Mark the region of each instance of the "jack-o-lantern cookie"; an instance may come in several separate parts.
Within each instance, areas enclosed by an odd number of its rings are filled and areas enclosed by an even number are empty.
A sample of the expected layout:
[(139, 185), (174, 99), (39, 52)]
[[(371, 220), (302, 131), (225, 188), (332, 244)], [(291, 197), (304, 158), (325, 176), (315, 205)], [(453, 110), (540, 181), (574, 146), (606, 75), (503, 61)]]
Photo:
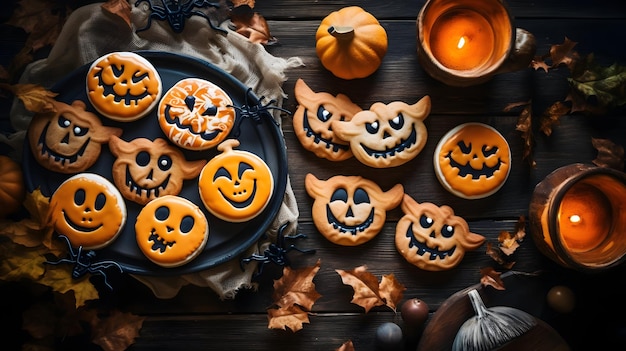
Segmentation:
[(140, 204), (144, 204), (158, 197), (168, 195), (178, 195), (183, 187), (183, 181), (197, 177), (207, 161), (205, 160), (188, 161), (181, 150), (170, 144), (164, 138), (158, 138), (153, 141), (145, 138), (138, 138), (127, 142), (117, 137), (112, 137), (109, 143), (110, 150), (116, 157), (112, 167), (112, 176), (114, 182), (124, 197), (129, 200)]
[(265, 208), (269, 202), (274, 188), (274, 181), (270, 168), (260, 157), (248, 151), (234, 150), (233, 148), (239, 146), (239, 141), (235, 139), (229, 139), (218, 145), (218, 150), (222, 152), (207, 163), (202, 170), (199, 177), (198, 184), (200, 197), (206, 208), (215, 216), (226, 221), (235, 222), (242, 222), (250, 220), (260, 214)]
[(398, 251), (407, 261), (419, 268), (430, 271), (439, 271), (451, 269), (460, 263), (466, 252), (478, 248), (485, 240), (484, 236), (470, 232), (467, 222), (462, 218), (455, 215), (453, 210), (448, 206), (438, 206), (429, 202), (418, 203), (408, 195), (405, 194), (401, 205), (404, 215), (396, 224), (395, 244)]
[(162, 93), (162, 84), (160, 76), (154, 66), (145, 58), (135, 53), (129, 52), (113, 52), (99, 58), (93, 62), (87, 74), (86, 83), (88, 99), (97, 111), (110, 119), (122, 122), (130, 122), (145, 116), (157, 105)]
[(98, 249), (108, 245), (116, 238), (125, 225), (127, 213), (123, 197), (112, 183), (102, 176), (91, 173), (82, 173), (73, 176), (64, 181), (56, 190), (51, 197), (48, 215), (49, 221), (56, 232), (67, 237), (74, 247), (81, 246), (86, 249)]
[(455, 127), (442, 137), (434, 152), (434, 168), (438, 179), (443, 186), (454, 195), (467, 199), (475, 199), (487, 197), (498, 191), (504, 184), (510, 172), (511, 164), (511, 152), (508, 144), (504, 137), (495, 129), (488, 125), (480, 123), (467, 123)]
[(187, 78), (179, 81), (165, 93), (159, 105), (158, 112), (158, 120), (161, 128), (166, 136), (173, 142), (179, 146), (191, 150), (205, 150), (216, 146), (226, 138), (233, 127), (236, 115), (232, 100), (224, 90), (211, 82), (196, 78)]
[(307, 192), (314, 200), (312, 211), (312, 215), (315, 226), (321, 234), (333, 243), (345, 246), (354, 246), (362, 244), (374, 238), (380, 231), (386, 220), (386, 212), (398, 206), (404, 193), (404, 189), (401, 184), (397, 184), (392, 188), (385, 192), (374, 182), (359, 176), (334, 176), (326, 180), (321, 180), (309, 173), (305, 178), (305, 187)]
[(424, 121), (430, 112), (431, 105), (430, 96), (425, 96), (415, 104), (411, 105), (398, 101), (385, 104), (379, 102), (372, 105), (368, 110), (364, 110), (355, 114), (350, 121), (333, 121), (331, 126), (335, 134), (344, 140), (349, 141), (351, 150), (355, 157), (363, 164), (376, 168), (383, 168), (399, 166), (411, 160), (419, 154), (425, 145), (427, 137), (427, 131)]
[(209, 223), (200, 208), (190, 201), (182, 197), (171, 195), (167, 195), (151, 201), (144, 206), (137, 217), (135, 225), (136, 239), (139, 248), (148, 259), (157, 264), (164, 267), (177, 267), (185, 264), (197, 257), (203, 250), (208, 240), (209, 234)]
[(350, 121), (354, 115), (362, 109), (351, 101), (346, 95), (340, 94), (334, 96), (325, 92), (315, 92), (301, 79), (297, 79), (294, 92), (299, 105), (293, 116), (293, 126), (295, 134), (304, 148), (312, 152), (319, 157), (334, 161), (341, 161), (352, 157), (349, 143), (337, 137), (331, 127), (332, 121)]
[(86, 106), (83, 101), (77, 100), (70, 105), (57, 101), (53, 101), (54, 112), (41, 113), (34, 115), (28, 130), (28, 140), (33, 155), (37, 162), (47, 169), (53, 171), (66, 174), (82, 172), (86, 170), (94, 164), (100, 156), (102, 145), (108, 143), (111, 136), (118, 136), (122, 134), (122, 129), (104, 126), (97, 115), (85, 110)]

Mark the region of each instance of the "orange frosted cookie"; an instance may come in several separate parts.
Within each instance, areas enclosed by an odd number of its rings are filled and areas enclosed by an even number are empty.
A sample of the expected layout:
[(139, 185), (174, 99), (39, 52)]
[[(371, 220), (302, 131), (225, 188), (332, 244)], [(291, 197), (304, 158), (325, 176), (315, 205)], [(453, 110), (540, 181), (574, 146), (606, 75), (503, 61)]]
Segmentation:
[(455, 127), (442, 137), (434, 152), (434, 168), (438, 179), (443, 186), (454, 195), (468, 199), (474, 199), (483, 198), (493, 194), (503, 186), (510, 172), (511, 164), (511, 152), (508, 144), (504, 137), (491, 126), (480, 123), (467, 123)]
[(86, 249), (98, 249), (108, 245), (116, 238), (125, 225), (127, 213), (124, 201), (120, 193), (110, 181), (99, 175), (91, 173), (82, 173), (71, 177), (62, 183), (52, 195), (48, 214), (50, 222), (56, 232), (66, 236), (74, 247), (81, 246)]
[(146, 138), (137, 138), (127, 142), (117, 137), (112, 137), (109, 144), (110, 150), (116, 157), (112, 167), (112, 176), (114, 182), (124, 197), (136, 203), (143, 204), (158, 197), (168, 195), (178, 195), (183, 187), (183, 181), (197, 177), (207, 161), (205, 160), (188, 161), (181, 150), (170, 144), (164, 138), (158, 138), (153, 141)]
[(314, 93), (302, 79), (297, 79), (294, 91), (295, 97), (299, 105), (293, 116), (293, 129), (303, 147), (319, 157), (334, 161), (341, 161), (352, 157), (349, 143), (337, 137), (331, 127), (332, 121), (350, 121), (353, 115), (363, 110), (342, 93), (335, 96), (325, 92)]
[(398, 251), (408, 262), (422, 269), (430, 271), (439, 271), (451, 269), (460, 263), (466, 252), (478, 248), (485, 240), (484, 236), (470, 232), (467, 222), (462, 218), (455, 215), (453, 210), (448, 206), (438, 206), (429, 202), (418, 203), (408, 195), (404, 194), (401, 207), (405, 215), (396, 224), (395, 244)]
[(305, 179), (305, 187), (307, 192), (314, 200), (312, 211), (314, 223), (319, 232), (330, 241), (336, 244), (347, 246), (354, 246), (362, 244), (374, 238), (381, 230), (386, 218), (386, 212), (398, 206), (404, 193), (403, 185), (397, 184), (391, 189), (385, 192), (374, 182), (359, 176), (334, 176), (326, 180), (321, 180), (309, 173)]
[(158, 113), (158, 120), (161, 128), (166, 136), (173, 142), (179, 146), (191, 150), (205, 150), (216, 146), (226, 138), (233, 127), (236, 114), (231, 98), (222, 88), (206, 80), (195, 78), (186, 78), (178, 82), (166, 92), (159, 104)]
[(82, 101), (76, 100), (70, 105), (57, 101), (52, 101), (54, 112), (36, 114), (29, 125), (28, 134), (28, 140), (33, 155), (37, 162), (47, 169), (53, 171), (67, 174), (85, 171), (95, 163), (100, 156), (102, 145), (108, 143), (111, 136), (122, 134), (122, 129), (104, 126), (99, 117), (95, 114), (85, 110), (86, 106)]
[(172, 195), (167, 195), (151, 201), (143, 207), (138, 216), (135, 224), (136, 240), (140, 249), (149, 260), (163, 267), (175, 267), (183, 265), (197, 257), (203, 250), (208, 240), (209, 232), (209, 224), (203, 212), (192, 202), (184, 198)]
[(274, 181), (271, 171), (265, 162), (258, 156), (250, 152), (232, 149), (240, 145), (237, 139), (229, 139), (218, 145), (218, 150), (222, 152), (207, 163), (200, 174), (198, 184), (200, 197), (206, 208), (215, 216), (226, 221), (235, 222), (242, 222), (252, 219), (261, 213), (270, 201), (274, 186)]
[(353, 154), (363, 164), (376, 168), (383, 168), (399, 166), (411, 160), (419, 154), (425, 145), (427, 137), (427, 131), (423, 122), (430, 112), (431, 105), (430, 96), (425, 96), (415, 104), (409, 105), (401, 101), (397, 101), (386, 104), (378, 102), (373, 104), (368, 110), (364, 110), (355, 114), (350, 121), (332, 121), (331, 126), (334, 133), (342, 139), (348, 141)]
[(88, 99), (97, 111), (108, 118), (122, 122), (128, 122), (136, 120), (146, 115), (157, 105), (162, 93), (162, 82), (156, 69), (148, 60), (137, 54), (130, 52), (114, 52), (103, 56), (93, 62), (87, 74), (86, 82)]

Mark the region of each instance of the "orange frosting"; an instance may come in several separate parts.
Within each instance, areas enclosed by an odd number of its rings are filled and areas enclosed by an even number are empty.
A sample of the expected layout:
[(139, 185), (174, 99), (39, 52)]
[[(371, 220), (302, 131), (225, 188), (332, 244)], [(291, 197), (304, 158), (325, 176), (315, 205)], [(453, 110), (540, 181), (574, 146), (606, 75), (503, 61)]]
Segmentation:
[(87, 75), (87, 95), (96, 110), (107, 117), (119, 121), (134, 121), (146, 115), (157, 104), (162, 92), (162, 83), (157, 71), (151, 63), (140, 55), (130, 52), (114, 52), (101, 57), (92, 64)]
[(440, 182), (447, 190), (460, 197), (471, 199), (486, 197), (496, 192), (504, 184), (510, 171), (511, 161), (511, 153), (507, 142), (499, 132), (490, 126), (479, 123), (467, 123), (451, 129), (441, 140), (434, 153), (434, 164), (436, 174)]
[(262, 212), (269, 202), (274, 189), (274, 182), (271, 171), (265, 162), (258, 156), (250, 152), (232, 149), (240, 144), (237, 139), (228, 139), (218, 146), (218, 150), (224, 152), (208, 162), (200, 173), (198, 186), (201, 199), (208, 210), (217, 217), (224, 220), (234, 222), (242, 222), (252, 219)]
[(74, 247), (82, 246), (86, 249), (96, 249), (104, 247), (114, 240), (121, 231), (126, 221), (126, 207), (122, 196), (112, 183), (100, 175), (89, 173), (81, 173), (70, 178), (61, 184), (51, 197), (49, 211), (49, 219), (55, 230), (60, 234), (67, 236)]
[(136, 239), (138, 246), (145, 256), (153, 262), (164, 267), (175, 267), (180, 266), (190, 261), (202, 252), (208, 239), (209, 231), (209, 224), (203, 212), (192, 202), (184, 198), (172, 195), (167, 195), (153, 200), (146, 204), (137, 217), (135, 225)]
[(205, 150), (216, 146), (226, 138), (234, 124), (236, 112), (232, 106), (233, 102), (224, 90), (209, 81), (195, 78), (187, 78), (176, 83), (171, 89), (166, 92), (159, 105), (159, 111), (158, 118), (161, 129), (171, 141), (184, 148), (191, 150)]

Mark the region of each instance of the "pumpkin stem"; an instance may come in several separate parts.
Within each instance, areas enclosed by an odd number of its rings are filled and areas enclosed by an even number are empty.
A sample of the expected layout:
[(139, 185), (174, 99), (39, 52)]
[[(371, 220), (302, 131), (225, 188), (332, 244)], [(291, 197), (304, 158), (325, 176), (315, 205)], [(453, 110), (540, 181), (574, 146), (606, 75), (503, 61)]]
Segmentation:
[(328, 27), (328, 33), (339, 40), (351, 40), (354, 36), (354, 27), (350, 26), (333, 26), (335, 25)]

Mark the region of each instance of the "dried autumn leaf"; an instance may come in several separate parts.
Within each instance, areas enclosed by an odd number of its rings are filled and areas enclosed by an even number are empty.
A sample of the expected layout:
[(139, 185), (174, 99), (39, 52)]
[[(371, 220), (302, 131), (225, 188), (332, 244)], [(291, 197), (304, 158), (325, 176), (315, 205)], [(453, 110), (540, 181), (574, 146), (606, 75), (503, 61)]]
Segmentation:
[(37, 339), (44, 339), (42, 338), (53, 336), (58, 321), (56, 308), (54, 304), (50, 303), (39, 302), (30, 306), (29, 308), (22, 313), (22, 328), (26, 331), (33, 337)]
[(545, 62), (545, 58), (541, 56), (537, 56), (531, 61), (530, 66), (535, 70), (543, 69), (547, 74), (547, 71), (552, 67)]
[(534, 140), (532, 128), (532, 106), (530, 102), (523, 107), (517, 119), (516, 128), (517, 131), (521, 132), (521, 137), (523, 141), (523, 154), (522, 158), (528, 161), (531, 167), (536, 167), (536, 161), (532, 158), (534, 144)]
[(549, 107), (544, 112), (540, 119), (540, 130), (547, 136), (551, 136), (553, 126), (558, 125), (560, 118), (570, 112), (570, 107), (563, 102), (557, 101)]
[(101, 318), (96, 324), (92, 324), (92, 332), (91, 341), (101, 347), (106, 351), (126, 350), (129, 346), (133, 344), (138, 336), (143, 324), (145, 318), (131, 313), (124, 313), (113, 309), (112, 314), (105, 318)]
[(36, 281), (44, 274), (44, 263), (46, 260), (41, 251), (37, 249), (27, 248), (20, 245), (17, 245), (10, 241), (2, 240), (0, 243), (0, 279), (7, 281), (18, 281), (25, 279)]
[(355, 349), (352, 341), (350, 340), (349, 340), (345, 342), (335, 351), (355, 351)]
[(85, 275), (85, 277), (81, 279), (74, 279), (71, 273), (72, 269), (71, 265), (53, 265), (47, 264), (46, 267), (45, 274), (36, 282), (50, 287), (55, 291), (62, 293), (66, 293), (70, 290), (74, 292), (76, 307), (79, 307), (85, 305), (86, 301), (99, 299), (98, 291), (88, 279), (89, 274)]
[(396, 278), (392, 274), (384, 276), (380, 284), (375, 276), (371, 273), (367, 271), (367, 266), (363, 265), (348, 271), (337, 269), (336, 272), (341, 276), (343, 284), (352, 286), (354, 293), (351, 302), (364, 308), (367, 314), (372, 307), (386, 305), (395, 311), (397, 303), (402, 299), (402, 295), (405, 287), (394, 279)]
[(268, 24), (264, 17), (257, 12), (253, 11), (252, 7), (245, 5), (241, 5), (236, 7), (231, 11), (230, 18), (235, 31), (239, 34), (245, 36), (251, 43), (258, 43), (266, 45), (271, 45), (276, 43), (277, 39), (271, 35)]
[(491, 286), (498, 290), (505, 290), (504, 282), (501, 278), (501, 273), (496, 271), (491, 267), (485, 267), (480, 270), (481, 276), (480, 282), (484, 286)]
[(132, 28), (131, 19), (131, 7), (128, 0), (106, 0), (108, 1), (101, 6), (103, 10), (116, 16), (120, 17), (127, 24), (129, 28)]
[(274, 281), (274, 287), (273, 300), (276, 305), (282, 308), (286, 308), (292, 305), (299, 305), (309, 311), (311, 310), (316, 300), (322, 296), (315, 290), (315, 285), (312, 280), (320, 269), (321, 261), (318, 259), (316, 265), (293, 270), (289, 267), (284, 267), (283, 272), (283, 276), (279, 279)]
[(52, 102), (57, 94), (52, 92), (37, 84), (18, 84), (12, 85), (4, 84), (0, 84), (0, 88), (11, 91), (15, 96), (21, 100), (26, 109), (34, 113), (42, 113), (53, 112), (56, 111)]
[(288, 328), (294, 332), (301, 330), (304, 323), (309, 323), (308, 312), (304, 311), (297, 305), (293, 305), (286, 307), (281, 307), (277, 309), (268, 309), (268, 328), (273, 329), (280, 329), (285, 330)]
[(565, 38), (563, 44), (556, 44), (551, 46), (550, 51), (550, 56), (552, 63), (552, 67), (556, 67), (563, 64), (571, 68), (572, 64), (578, 59), (578, 54), (572, 49), (578, 44), (566, 37)]
[(239, 6), (246, 5), (250, 7), (250, 8), (254, 8), (255, 4), (255, 1), (253, 0), (232, 0), (231, 2), (233, 3), (233, 7), (237, 7)]
[(507, 269), (511, 269), (515, 263), (514, 261), (509, 261), (507, 257), (499, 246), (493, 246), (491, 242), (487, 242), (487, 246), (486, 253), (489, 256), (500, 265)]
[(27, 51), (35, 51), (45, 46), (54, 44), (67, 18), (71, 12), (65, 1), (25, 0), (20, 0), (16, 9), (9, 20), (6, 24), (22, 28), (29, 34), (25, 47)]
[(596, 165), (600, 167), (606, 167), (615, 169), (620, 171), (624, 171), (624, 147), (620, 145), (613, 143), (611, 140), (607, 139), (592, 138), (592, 145), (598, 152), (597, 156), (592, 162)]

